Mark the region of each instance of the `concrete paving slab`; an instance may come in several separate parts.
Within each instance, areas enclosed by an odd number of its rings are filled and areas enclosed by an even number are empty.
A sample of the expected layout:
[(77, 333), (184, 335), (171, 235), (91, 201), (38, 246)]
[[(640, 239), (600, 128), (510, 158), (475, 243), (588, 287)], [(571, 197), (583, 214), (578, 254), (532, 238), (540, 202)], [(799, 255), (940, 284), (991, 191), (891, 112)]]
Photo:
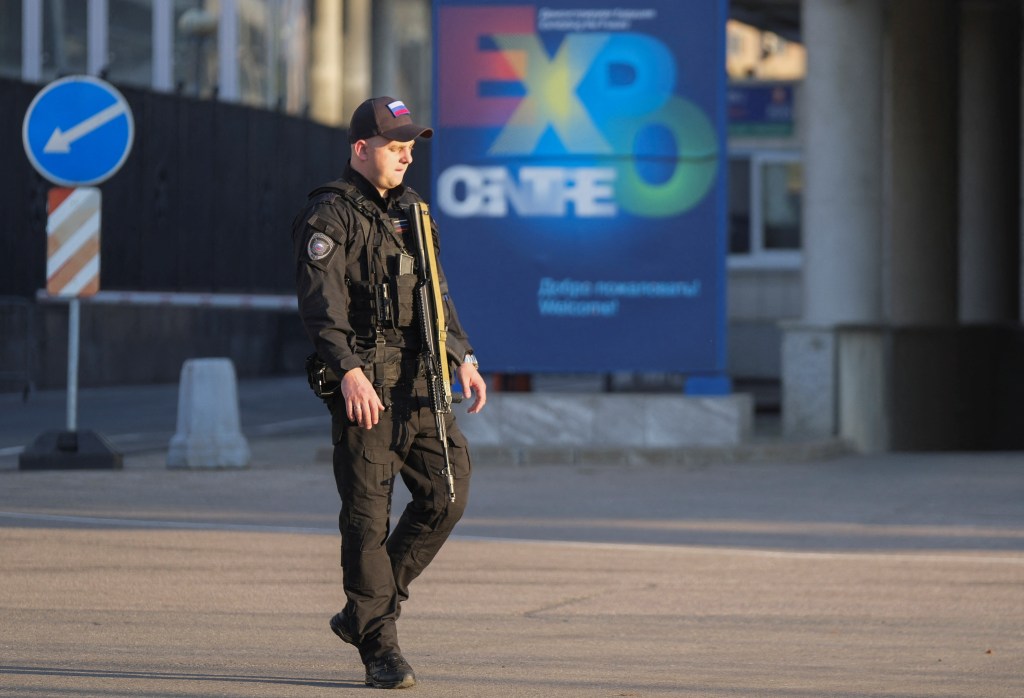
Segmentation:
[[(880, 456), (794, 454), (781, 446), (759, 458), (625, 463), (612, 459), (512, 463), (475, 454), (473, 491), (467, 514), (436, 561), (414, 585), (399, 626), (404, 649), (421, 682), (408, 695), (518, 696), (1020, 697), (1024, 687), (1024, 453), (891, 454)], [(0, 452), (0, 696), (322, 696), (365, 692), (358, 656), (326, 627), (341, 602), (336, 493), (325, 451), (325, 416), (314, 410), (295, 421), (273, 405), (274, 386), (241, 387), (244, 423), (256, 426), (250, 468), (204, 471), (167, 469), (164, 438), (127, 452), (122, 471), (24, 472), (10, 466), (17, 456)], [(104, 393), (102, 423), (124, 435), (158, 433), (161, 423), (142, 402), (168, 400), (162, 391)], [(19, 406), (0, 404), (1, 435), (12, 445), (37, 424)]]
[[(417, 696), (1019, 696), (1024, 688), (1021, 587), (1024, 558), (1015, 554), (837, 554), (600, 544), (454, 540), (418, 582), (401, 620), (403, 647), (418, 674)], [(29, 528), (6, 526), (0, 529), (5, 562), (0, 578), (4, 594), (0, 695), (151, 696), (315, 696), (364, 691), (357, 654), (330, 634), (325, 621), (340, 602), (335, 540), (327, 535), (221, 531)]]

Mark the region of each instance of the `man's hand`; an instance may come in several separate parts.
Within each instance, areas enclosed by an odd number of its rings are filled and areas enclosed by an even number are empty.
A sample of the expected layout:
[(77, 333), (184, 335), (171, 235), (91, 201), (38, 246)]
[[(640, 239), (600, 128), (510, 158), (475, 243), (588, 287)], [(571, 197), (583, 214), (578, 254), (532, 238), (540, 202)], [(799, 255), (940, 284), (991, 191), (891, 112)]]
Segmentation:
[(370, 429), (379, 422), (380, 415), (385, 409), (372, 385), (360, 367), (347, 371), (341, 381), (341, 388), (345, 403), (348, 419), (354, 423), (365, 428)]
[(467, 413), (479, 413), (483, 408), (486, 402), (486, 383), (475, 365), (470, 363), (462, 363), (457, 370), (458, 379), (463, 388), (463, 396), (467, 399), (471, 398), (475, 394), (476, 398), (473, 404), (468, 408)]

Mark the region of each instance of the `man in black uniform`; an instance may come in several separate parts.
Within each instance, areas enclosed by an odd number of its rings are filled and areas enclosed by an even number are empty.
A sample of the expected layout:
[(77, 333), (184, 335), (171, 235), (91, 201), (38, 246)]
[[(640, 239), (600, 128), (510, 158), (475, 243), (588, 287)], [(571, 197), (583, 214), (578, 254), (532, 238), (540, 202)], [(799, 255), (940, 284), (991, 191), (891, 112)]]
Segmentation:
[[(406, 207), (423, 199), (402, 183), (417, 137), (430, 138), (433, 130), (415, 124), (405, 104), (388, 96), (363, 102), (353, 113), (349, 128), (350, 160), (341, 178), (314, 190), (292, 229), (297, 261), (297, 292), (301, 317), (318, 359), (340, 381), (334, 394), (323, 396), (331, 411), (334, 473), (341, 500), (342, 567), (346, 606), (330, 620), (330, 628), (343, 640), (357, 647), (366, 669), (366, 683), (383, 689), (414, 686), (415, 675), (399, 649), (396, 624), (409, 584), (430, 563), (465, 510), (469, 488), (470, 462), (466, 441), (450, 413), (446, 415), (448, 449), (454, 477), (454, 501), (450, 501), (444, 458), (421, 360), (421, 330), (413, 295), (418, 279)], [(467, 398), (476, 397), (468, 412), (480, 412), (486, 401), (486, 386), (447, 290), (447, 281), (441, 271), (440, 281), (447, 332), (447, 358)], [(413, 497), (392, 532), (389, 519), (395, 476), (399, 474)], [(429, 237), (438, 250), (437, 232), (433, 225)]]

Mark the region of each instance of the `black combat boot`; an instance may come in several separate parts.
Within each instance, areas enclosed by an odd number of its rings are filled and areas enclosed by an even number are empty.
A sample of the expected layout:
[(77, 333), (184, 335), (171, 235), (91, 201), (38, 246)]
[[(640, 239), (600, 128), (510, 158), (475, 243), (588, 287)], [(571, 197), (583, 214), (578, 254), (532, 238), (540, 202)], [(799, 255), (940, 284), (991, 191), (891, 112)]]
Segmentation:
[(365, 683), (370, 686), (388, 689), (407, 688), (415, 685), (415, 676), (411, 667), (401, 654), (396, 651), (381, 658), (368, 661), (365, 665), (366, 669)]
[(346, 643), (359, 647), (356, 635), (352, 628), (349, 616), (344, 609), (332, 617), (329, 622), (331, 630)]

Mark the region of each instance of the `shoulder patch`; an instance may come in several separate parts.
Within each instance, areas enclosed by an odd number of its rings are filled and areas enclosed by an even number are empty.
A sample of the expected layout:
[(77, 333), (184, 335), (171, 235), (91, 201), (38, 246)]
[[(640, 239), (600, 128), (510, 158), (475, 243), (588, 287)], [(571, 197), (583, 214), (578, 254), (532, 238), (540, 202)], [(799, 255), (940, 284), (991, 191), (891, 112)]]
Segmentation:
[(322, 232), (316, 232), (308, 238), (306, 250), (308, 257), (313, 261), (320, 261), (331, 255), (335, 245), (334, 241)]

